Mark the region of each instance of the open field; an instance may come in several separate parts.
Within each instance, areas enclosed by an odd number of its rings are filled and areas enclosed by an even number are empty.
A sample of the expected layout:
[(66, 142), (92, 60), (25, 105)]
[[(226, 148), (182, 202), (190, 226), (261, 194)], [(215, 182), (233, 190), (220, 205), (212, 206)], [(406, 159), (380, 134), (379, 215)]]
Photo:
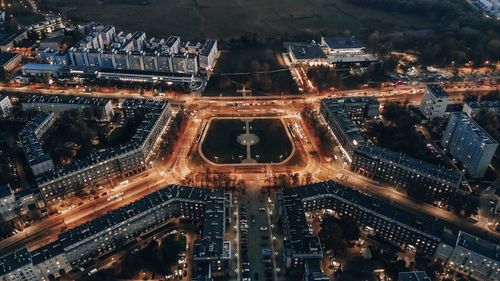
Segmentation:
[(142, 30), (152, 35), (161, 36), (176, 34), (188, 39), (196, 39), (208, 37), (221, 38), (234, 38), (246, 33), (255, 33), (262, 37), (291, 36), (306, 34), (330, 34), (348, 31), (355, 33), (374, 28), (378, 29), (393, 28), (425, 28), (426, 23), (425, 19), (413, 18), (406, 15), (399, 15), (351, 5), (341, 0), (236, 0), (232, 1), (218, 0), (181, 0), (177, 1), (153, 0), (41, 0), (41, 7), (47, 10), (56, 10), (60, 11), (77, 21), (98, 21), (115, 25), (119, 28), (127, 31)]

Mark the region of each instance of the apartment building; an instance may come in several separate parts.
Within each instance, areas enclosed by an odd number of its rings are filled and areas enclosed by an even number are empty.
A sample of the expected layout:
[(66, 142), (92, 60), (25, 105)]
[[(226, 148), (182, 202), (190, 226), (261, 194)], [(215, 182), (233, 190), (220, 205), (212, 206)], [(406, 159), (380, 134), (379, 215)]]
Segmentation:
[[(139, 75), (148, 75), (154, 78), (154, 73), (163, 74), (172, 72), (185, 73), (197, 75), (200, 67), (205, 68), (212, 67), (219, 54), (216, 40), (210, 39), (203, 43), (199, 42), (188, 42), (181, 48), (180, 36), (171, 36), (166, 40), (159, 38), (153, 38), (148, 41), (145, 33), (139, 31), (132, 34), (116, 33), (115, 28), (109, 25), (105, 26), (96, 25), (91, 27), (86, 37), (68, 50), (69, 59), (71, 66), (84, 67), (94, 67), (100, 70), (122, 70), (131, 71)], [(109, 76), (100, 76), (99, 78), (105, 79)]]
[(81, 112), (86, 119), (104, 122), (110, 122), (114, 115), (114, 112), (111, 100), (105, 98), (83, 97), (48, 96), (46, 95), (31, 95), (21, 100), (21, 106), (23, 110), (35, 110), (39, 111), (60, 113), (65, 111), (74, 110)]
[(433, 201), (445, 201), (453, 195), (460, 186), (461, 176), (457, 171), (434, 165), (408, 156), (402, 153), (395, 152), (370, 144), (366, 144), (358, 148), (353, 155), (353, 160), (351, 164), (351, 169), (357, 173), (377, 180), (381, 180), (403, 188), (409, 193), (414, 195), (418, 194)]
[[(194, 188), (175, 185), (171, 185), (154, 192), (136, 201), (79, 226), (61, 233), (56, 241), (30, 252), (25, 247), (19, 250), (0, 258), (0, 280), (16, 281), (21, 280), (46, 280), (50, 277), (58, 277), (60, 272), (74, 269), (97, 257), (101, 256), (133, 240), (138, 236), (167, 223), (173, 219), (180, 217), (202, 223), (201, 237), (195, 241), (193, 252), (193, 266), (197, 269), (194, 273), (193, 280), (208, 280), (218, 272), (224, 272), (227, 268), (222, 266), (216, 267), (212, 265), (224, 265), (232, 255), (225, 246), (229, 243), (222, 238), (225, 231), (225, 203), (223, 191), (203, 188)], [(200, 270), (205, 267), (206, 271)]]
[(431, 119), (438, 117), (443, 117), (446, 111), (446, 108), (449, 102), (449, 96), (443, 88), (436, 84), (430, 84), (424, 92), (420, 104), (420, 110), (426, 118)]
[(454, 245), (447, 245), (450, 249), (449, 254), (446, 258), (447, 260), (447, 265), (452, 269), (463, 274), (471, 277), (476, 280), (487, 280), (496, 281), (500, 280), (500, 245), (494, 243), (477, 237), (462, 231), (460, 231)]
[[(319, 256), (323, 255), (313, 247), (311, 252), (306, 249), (315, 243), (309, 243), (314, 240), (308, 231), (308, 227), (302, 211), (315, 213), (322, 211), (326, 213), (349, 218), (353, 221), (362, 229), (383, 240), (407, 250), (414, 250), (424, 255), (432, 256), (441, 240), (444, 229), (444, 223), (436, 218), (421, 214), (415, 214), (345, 186), (333, 181), (328, 181), (320, 183), (283, 190), (284, 218), (290, 233), (297, 236), (288, 238), (292, 244), (303, 245), (305, 250), (302, 256), (307, 258), (307, 255)], [(295, 215), (289, 217), (289, 210)], [(293, 213), (293, 208), (297, 208), (297, 213)], [(284, 251), (293, 251), (293, 247), (289, 250)]]
[(374, 97), (350, 97), (344, 98), (322, 99), (320, 106), (320, 112), (327, 124), (339, 146), (344, 156), (350, 164), (352, 170), (362, 175), (387, 182), (405, 188), (407, 192), (415, 192), (412, 194), (422, 194), (435, 201), (442, 201), (448, 199), (460, 185), (461, 178), (458, 172), (424, 162), (400, 153), (393, 152), (374, 145), (365, 137), (360, 128), (360, 122), (378, 115), (379, 104)]
[(42, 145), (46, 135), (53, 126), (56, 120), (56, 116), (54, 112), (49, 113), (43, 112), (39, 112), (34, 118), (25, 125), (19, 134), (19, 138), (23, 147), (23, 149), (29, 165), (34, 176), (53, 170), (55, 166), (51, 156), (43, 150)]
[(469, 175), (474, 178), (480, 178), (484, 176), (493, 157), (498, 146), (498, 142), (494, 139), (485, 131), (471, 118), (466, 113), (453, 113), (450, 117), (442, 139), (442, 144), (445, 150), (449, 153), (462, 164)]
[[(45, 201), (49, 204), (55, 204), (66, 195), (71, 194), (77, 190), (86, 186), (104, 181), (119, 176), (128, 176), (143, 171), (150, 165), (153, 149), (166, 125), (171, 116), (171, 105), (167, 102), (149, 102), (149, 107), (144, 108), (147, 112), (144, 119), (139, 126), (129, 142), (125, 144), (107, 149), (104, 151), (94, 153), (85, 158), (78, 159), (71, 163), (62, 167), (40, 174), (35, 177), (38, 187)], [(126, 100), (124, 103), (126, 107), (132, 108), (142, 103), (137, 100)]]

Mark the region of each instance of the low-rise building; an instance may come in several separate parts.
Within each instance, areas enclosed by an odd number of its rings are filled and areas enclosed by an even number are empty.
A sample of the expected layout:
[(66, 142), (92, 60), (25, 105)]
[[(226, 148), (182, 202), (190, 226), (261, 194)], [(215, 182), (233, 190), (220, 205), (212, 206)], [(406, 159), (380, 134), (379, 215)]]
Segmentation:
[(436, 84), (430, 84), (424, 92), (420, 104), (420, 110), (426, 118), (431, 119), (438, 117), (444, 117), (449, 101), (449, 96), (443, 88)]
[(327, 64), (326, 60), (327, 56), (318, 44), (314, 42), (297, 42), (285, 43), (286, 49), (287, 47), (288, 54), (291, 60), (292, 64), (303, 64), (316, 65)]
[(4, 95), (0, 95), (0, 116), (2, 117), (6, 117), (10, 116), (12, 109), (12, 105), (8, 96)]
[(28, 76), (33, 76), (40, 77), (48, 79), (54, 77), (58, 77), (62, 68), (60, 65), (54, 64), (45, 64), (33, 63), (24, 64), (21, 68), (23, 75)]
[(31, 258), (33, 266), (37, 271), (38, 275), (40, 281), (53, 280), (50, 278), (57, 278), (63, 273), (67, 273), (72, 270), (72, 268), (65, 254), (63, 246), (57, 239), (56, 241), (48, 244), (31, 252)]
[(498, 146), (498, 142), (479, 126), (474, 120), (464, 113), (455, 113), (450, 116), (448, 124), (443, 134), (442, 143), (443, 147), (447, 151), (464, 166), (468, 174), (474, 178), (480, 178), (484, 176), (495, 153)]

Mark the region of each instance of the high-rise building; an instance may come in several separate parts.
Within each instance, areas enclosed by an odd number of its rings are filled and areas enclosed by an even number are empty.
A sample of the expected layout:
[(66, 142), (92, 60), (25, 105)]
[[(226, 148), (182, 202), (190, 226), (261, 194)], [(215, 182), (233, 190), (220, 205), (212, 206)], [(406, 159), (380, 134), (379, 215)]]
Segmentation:
[(443, 117), (446, 111), (446, 108), (449, 102), (449, 96), (443, 88), (436, 84), (429, 84), (427, 88), (422, 97), (420, 105), (420, 110), (426, 118), (431, 119), (438, 117)]
[(474, 121), (464, 113), (453, 113), (450, 118), (442, 139), (442, 145), (455, 159), (459, 160), (466, 170), (469, 175), (474, 178), (478, 178), (483, 177), (493, 157), (498, 146), (498, 142), (495, 140)]

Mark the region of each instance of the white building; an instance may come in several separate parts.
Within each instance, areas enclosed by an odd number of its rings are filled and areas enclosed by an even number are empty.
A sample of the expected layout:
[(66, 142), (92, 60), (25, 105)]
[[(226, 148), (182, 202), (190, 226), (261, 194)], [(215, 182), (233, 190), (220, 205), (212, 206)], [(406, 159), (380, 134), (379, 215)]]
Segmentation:
[(12, 105), (8, 96), (0, 95), (0, 116), (3, 117), (8, 117), (10, 114), (12, 109)]
[(473, 120), (464, 113), (453, 113), (450, 117), (446, 130), (443, 134), (442, 143), (443, 147), (456, 159), (464, 166), (470, 176), (474, 178), (480, 178), (484, 176), (493, 157), (498, 146), (498, 142), (494, 139)]
[(422, 97), (420, 105), (420, 110), (426, 118), (431, 119), (438, 117), (443, 117), (446, 111), (446, 108), (449, 102), (449, 96), (443, 88), (436, 84), (430, 84), (427, 88)]

